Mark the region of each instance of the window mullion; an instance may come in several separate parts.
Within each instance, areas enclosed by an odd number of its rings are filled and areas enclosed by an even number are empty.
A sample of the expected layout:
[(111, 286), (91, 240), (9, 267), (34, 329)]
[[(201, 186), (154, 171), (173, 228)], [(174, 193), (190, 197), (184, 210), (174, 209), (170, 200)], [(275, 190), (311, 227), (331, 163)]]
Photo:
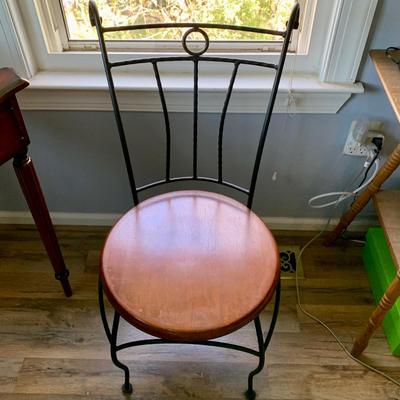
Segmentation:
[(35, 0), (34, 2), (37, 12), (42, 30), (44, 34), (47, 49), (49, 53), (61, 52), (68, 49), (68, 38), (60, 4), (50, 0)]
[(51, 11), (55, 25), (56, 25), (58, 34), (61, 41), (62, 46), (64, 50), (68, 50), (69, 48), (68, 30), (65, 18), (62, 7), (61, 0), (56, 1), (47, 0), (49, 3), (49, 7)]

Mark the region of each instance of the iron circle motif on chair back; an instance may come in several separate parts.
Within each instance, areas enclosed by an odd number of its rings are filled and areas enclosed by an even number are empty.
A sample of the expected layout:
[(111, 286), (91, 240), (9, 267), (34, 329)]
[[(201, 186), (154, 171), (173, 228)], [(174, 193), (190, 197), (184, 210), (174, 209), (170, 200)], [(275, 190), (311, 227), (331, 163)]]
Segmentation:
[[(208, 50), (209, 46), (209, 38), (206, 32), (198, 27), (195, 27), (190, 29), (185, 32), (182, 38), (182, 45), (185, 51), (189, 54), (193, 56), (199, 56), (203, 54)], [(187, 43), (188, 38), (192, 33), (196, 33), (196, 32), (201, 34), (203, 36), (204, 40), (204, 48), (196, 52), (197, 51), (190, 50), (190, 49)]]

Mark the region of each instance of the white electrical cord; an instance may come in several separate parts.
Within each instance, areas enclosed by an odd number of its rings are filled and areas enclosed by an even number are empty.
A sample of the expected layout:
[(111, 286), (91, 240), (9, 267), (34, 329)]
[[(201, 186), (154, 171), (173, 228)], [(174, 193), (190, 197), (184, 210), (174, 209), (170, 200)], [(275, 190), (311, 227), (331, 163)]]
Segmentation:
[[(349, 351), (345, 345), (330, 327), (324, 322), (306, 310), (304, 308), (301, 302), (301, 295), (298, 274), (298, 269), (295, 270), (295, 280), (297, 304), (302, 313), (325, 328), (336, 341), (348, 357), (357, 363), (371, 371), (376, 373), (400, 387), (400, 382), (396, 380), (387, 374), (353, 356)], [(307, 248), (325, 232), (329, 226), (333, 216), (333, 213), (327, 220), (325, 225), (318, 234), (317, 234), (302, 247), (299, 256), (300, 259)], [(345, 191), (336, 193), (342, 193), (342, 194), (333, 204), (335, 209), (342, 200), (343, 193), (355, 193), (357, 191), (349, 192)], [(361, 175), (365, 168), (369, 167), (367, 163), (365, 163), (363, 168), (353, 180), (349, 186), (353, 184)], [(376, 175), (376, 171), (378, 170), (378, 164), (373, 175)], [(368, 183), (372, 180), (369, 178)], [(366, 187), (367, 183), (362, 186)]]
[[(350, 192), (346, 191), (338, 192), (331, 192), (318, 195), (313, 197), (308, 200), (308, 205), (313, 208), (323, 208), (331, 206), (337, 206), (341, 202), (355, 195), (364, 189), (375, 177), (378, 171), (379, 167), (379, 159), (377, 158), (374, 163), (375, 169), (373, 173), (369, 179), (362, 185), (356, 189)], [(336, 200), (329, 202), (321, 204), (313, 204), (316, 200), (323, 199), (327, 197), (331, 197), (333, 196), (340, 196)], [(364, 164), (364, 168), (368, 167), (370, 164)]]
[[(298, 52), (296, 50), (294, 56), (293, 59), (289, 78), (288, 87), (287, 109), (287, 113), (291, 118), (295, 116), (296, 99), (293, 93), (293, 84), (294, 72), (297, 59)], [(297, 35), (297, 37), (296, 48), (297, 49), (298, 48), (299, 40), (300, 35)]]
[[(335, 333), (328, 325), (318, 318), (303, 308), (301, 301), (301, 296), (299, 283), (298, 276), (298, 269), (296, 269), (295, 275), (296, 285), (296, 289), (297, 303), (300, 310), (304, 314), (317, 323), (324, 327), (331, 335), (336, 341), (348, 357), (357, 363), (370, 370), (376, 373), (390, 381), (396, 385), (400, 387), (400, 382), (396, 380), (387, 374), (372, 366), (353, 356), (346, 347), (345, 345)], [(306, 249), (326, 231), (331, 221), (332, 215), (327, 221), (323, 229), (301, 248), (299, 256), (300, 260)]]
[[(305, 315), (322, 326), (330, 333), (348, 357), (357, 363), (371, 371), (374, 372), (390, 381), (400, 387), (400, 382), (383, 372), (356, 358), (350, 353), (344, 344), (331, 328), (321, 320), (303, 308), (301, 301), (301, 295), (298, 277), (298, 270), (296, 267), (295, 280), (297, 303), (300, 311)], [(293, 84), (294, 68), (297, 56), (297, 52), (296, 51), (290, 74), (288, 91), (287, 116), (292, 118), (295, 114), (296, 100), (292, 90)], [(336, 209), (336, 208), (340, 202), (351, 196), (355, 195), (368, 185), (375, 176), (379, 167), (378, 157), (375, 161), (375, 170), (371, 178), (364, 184), (352, 192), (348, 192), (346, 189), (342, 192), (336, 192), (339, 197), (334, 201), (329, 203)], [(301, 248), (299, 256), (300, 259), (307, 248), (325, 232), (329, 226), (333, 216), (333, 212), (322, 229), (322, 230), (310, 240)], [(352, 181), (349, 185), (350, 186), (362, 175), (365, 169), (369, 167), (368, 158), (362, 169)], [(321, 195), (309, 200), (309, 206), (316, 208), (321, 208), (321, 205), (313, 207), (312, 202), (320, 198)], [(286, 129), (287, 119), (286, 117), (284, 124), (284, 128)], [(276, 180), (276, 171), (274, 174)], [(326, 208), (328, 205), (324, 205)]]

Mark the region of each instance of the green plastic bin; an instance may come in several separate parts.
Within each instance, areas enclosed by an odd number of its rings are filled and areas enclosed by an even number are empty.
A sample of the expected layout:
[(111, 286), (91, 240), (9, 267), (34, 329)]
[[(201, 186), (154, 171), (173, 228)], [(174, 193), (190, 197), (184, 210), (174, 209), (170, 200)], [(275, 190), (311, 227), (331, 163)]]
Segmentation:
[[(378, 304), (386, 290), (395, 277), (396, 271), (384, 233), (382, 228), (374, 228), (369, 229), (366, 236), (366, 243), (363, 249), (363, 260), (367, 275), (373, 294), (375, 301)], [(388, 313), (387, 313), (383, 322), (383, 329), (388, 341), (391, 352), (396, 356), (400, 356), (400, 300), (399, 298)]]

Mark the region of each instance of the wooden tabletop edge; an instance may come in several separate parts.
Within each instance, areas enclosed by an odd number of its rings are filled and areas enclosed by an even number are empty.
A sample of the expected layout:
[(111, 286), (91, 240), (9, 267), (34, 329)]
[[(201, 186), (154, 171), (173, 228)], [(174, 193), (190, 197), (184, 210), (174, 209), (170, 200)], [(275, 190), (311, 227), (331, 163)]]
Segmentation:
[(369, 53), (378, 75), (384, 89), (392, 107), (396, 115), (399, 122), (400, 122), (400, 71), (399, 66), (387, 57), (385, 50), (371, 50)]
[(20, 77), (15, 73), (13, 69), (9, 68), (0, 68), (0, 102), (4, 101), (8, 97), (13, 94), (23, 89), (29, 85), (28, 81)]

